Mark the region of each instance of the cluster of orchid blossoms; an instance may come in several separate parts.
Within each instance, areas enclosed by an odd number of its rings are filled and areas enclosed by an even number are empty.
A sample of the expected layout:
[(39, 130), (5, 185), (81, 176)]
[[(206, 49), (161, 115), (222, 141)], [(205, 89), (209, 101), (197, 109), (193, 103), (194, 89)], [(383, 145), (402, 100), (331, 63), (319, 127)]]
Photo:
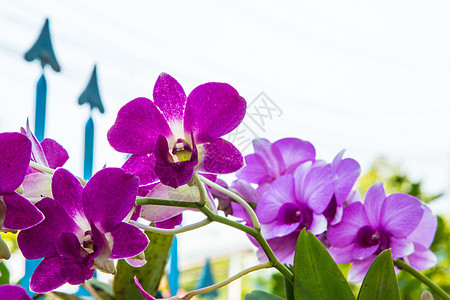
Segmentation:
[[(112, 274), (116, 272), (114, 260), (123, 258), (133, 266), (139, 267), (146, 263), (143, 252), (150, 242), (142, 230), (173, 234), (195, 229), (217, 221), (244, 231), (258, 248), (257, 255), (262, 264), (244, 272), (275, 266), (287, 279), (292, 280), (292, 268), (298, 237), (303, 228), (319, 237), (337, 263), (352, 263), (348, 281), (361, 281), (376, 256), (386, 249), (391, 249), (393, 258), (402, 260), (416, 269), (423, 270), (436, 265), (436, 257), (429, 249), (436, 231), (437, 219), (428, 207), (416, 198), (405, 194), (386, 195), (381, 182), (374, 185), (366, 192), (364, 202), (353, 186), (360, 173), (360, 165), (352, 158), (343, 158), (344, 152), (340, 152), (331, 163), (318, 159), (312, 143), (295, 138), (285, 138), (272, 143), (263, 138), (253, 141), (254, 153), (244, 158), (238, 149), (222, 137), (235, 129), (245, 116), (246, 102), (233, 87), (224, 83), (208, 83), (198, 86), (187, 96), (179, 83), (168, 74), (161, 74), (154, 87), (153, 101), (146, 98), (136, 98), (121, 108), (114, 124), (108, 132), (108, 141), (115, 150), (131, 155), (121, 168), (103, 168), (87, 181), (62, 168), (68, 157), (67, 151), (52, 139), (37, 140), (28, 127), (16, 133), (0, 133), (0, 226), (3, 231), (19, 231), (17, 239), (20, 250), (26, 259), (44, 258), (31, 277), (30, 289), (36, 292), (48, 292), (66, 283), (81, 284), (92, 277), (95, 269)], [(201, 222), (182, 226), (182, 213), (186, 210), (200, 211), (207, 217)], [(237, 179), (228, 185), (216, 175), (235, 173)], [(1, 258), (8, 259), (11, 254), (2, 240), (0, 252)], [(148, 299), (153, 299), (138, 283), (138, 287)], [(187, 299), (200, 292), (193, 291), (182, 298)]]

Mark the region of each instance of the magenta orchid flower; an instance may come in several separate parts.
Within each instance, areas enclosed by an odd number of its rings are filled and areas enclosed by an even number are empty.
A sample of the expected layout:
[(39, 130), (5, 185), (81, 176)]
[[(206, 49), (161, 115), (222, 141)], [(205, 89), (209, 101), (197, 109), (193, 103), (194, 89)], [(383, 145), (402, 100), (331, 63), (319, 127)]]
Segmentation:
[(17, 193), (16, 191), (22, 184), (30, 162), (31, 152), (31, 143), (27, 137), (19, 133), (11, 132), (13, 133), (0, 133), (0, 223), (1, 229), (18, 230), (29, 228), (41, 222), (44, 218), (41, 212), (25, 198)]
[[(31, 131), (27, 122), (26, 130), (21, 127), (21, 133), (28, 137), (31, 142), (32, 147), (31, 160), (45, 167), (53, 169), (63, 166), (69, 157), (67, 151), (58, 143), (52, 139), (46, 138), (41, 142), (39, 142)], [(52, 197), (51, 188), (52, 175), (41, 171), (31, 167), (29, 167), (26, 175), (22, 184), (23, 188), (22, 195), (34, 203), (45, 197)]]
[(258, 184), (260, 189), (265, 190), (269, 184), (284, 174), (292, 174), (297, 167), (301, 164), (308, 161), (315, 162), (315, 148), (311, 143), (295, 138), (285, 138), (272, 143), (265, 139), (260, 138), (253, 140), (253, 145), (255, 153), (247, 155), (245, 158), (246, 166), (236, 174), (237, 177), (250, 183)]
[(105, 168), (96, 173), (83, 188), (78, 179), (65, 169), (60, 168), (55, 171), (52, 182), (52, 191), (54, 198), (44, 198), (35, 205), (45, 214), (45, 220), (37, 226), (20, 232), (18, 236), (18, 245), (26, 259), (44, 258), (31, 277), (30, 288), (36, 292), (48, 292), (66, 283), (75, 284), (80, 284), (92, 277), (95, 268), (108, 273), (114, 273), (115, 269), (112, 259), (131, 258), (141, 253), (148, 246), (148, 238), (138, 228), (122, 221), (129, 215), (133, 208), (139, 184), (139, 178), (118, 168)]
[(416, 198), (407, 194), (397, 193), (386, 196), (382, 183), (377, 183), (370, 187), (366, 194), (364, 204), (357, 202), (351, 204), (345, 208), (341, 222), (329, 228), (327, 234), (327, 243), (331, 245), (330, 252), (337, 263), (353, 263), (348, 275), (348, 280), (354, 282), (360, 282), (378, 254), (387, 249), (391, 249), (393, 258), (402, 258), (417, 269), (422, 270), (432, 267), (437, 263), (436, 256), (428, 249), (432, 242), (437, 228), (437, 219), (428, 207), (423, 204)]
[(33, 298), (29, 296), (24, 288), (20, 286), (16, 285), (11, 285), (7, 284), (5, 285), (0, 285), (0, 299), (17, 300), (32, 300)]
[(241, 168), (243, 164), (243, 158), (239, 151), (230, 143), (221, 137), (235, 129), (241, 122), (245, 114), (246, 102), (233, 87), (224, 83), (208, 83), (198, 86), (187, 97), (181, 85), (169, 75), (164, 73), (159, 76), (154, 88), (153, 95), (154, 102), (145, 98), (138, 98), (131, 101), (121, 108), (114, 124), (108, 132), (108, 141), (116, 151), (132, 154), (122, 168), (127, 171), (137, 175), (143, 185), (159, 180), (163, 184), (176, 188), (189, 182), (193, 175), (194, 170), (207, 173), (222, 174), (234, 172)]
[[(327, 228), (327, 220), (323, 214), (331, 199), (335, 190), (336, 175), (332, 168), (328, 166), (314, 166), (312, 162), (306, 162), (297, 167), (293, 174), (287, 174), (280, 177), (273, 182), (261, 196), (257, 203), (256, 213), (262, 225), (262, 233), (282, 263), (293, 264), (293, 260), (296, 242), (301, 230), (305, 228), (316, 235), (323, 233)], [(259, 250), (259, 254), (263, 253)]]

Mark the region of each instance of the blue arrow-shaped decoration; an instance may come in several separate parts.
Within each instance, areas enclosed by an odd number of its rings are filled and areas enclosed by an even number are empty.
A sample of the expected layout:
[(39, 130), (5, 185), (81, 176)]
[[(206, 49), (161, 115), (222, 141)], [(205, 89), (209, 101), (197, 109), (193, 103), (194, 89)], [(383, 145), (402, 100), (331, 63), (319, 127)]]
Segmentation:
[[(86, 103), (90, 104), (90, 109), (91, 113), (95, 107), (102, 113), (104, 113), (104, 108), (100, 96), (98, 85), (96, 67), (95, 65), (91, 77), (85, 90), (83, 91), (78, 100), (78, 104), (82, 105)], [(84, 165), (84, 178), (88, 179), (92, 177), (93, 169), (93, 163), (94, 141), (94, 122), (92, 118), (92, 112), (85, 126), (85, 142)]]
[[(210, 261), (208, 258), (202, 271), (198, 282), (197, 283), (196, 289), (198, 289), (206, 287), (214, 284), (215, 282), (211, 267)], [(212, 299), (217, 297), (218, 296), (218, 292), (217, 290), (213, 290), (213, 291), (203, 294), (198, 295), (197, 297), (204, 297), (208, 299)]]
[(86, 103), (90, 104), (91, 110), (95, 107), (102, 113), (104, 113), (104, 109), (100, 96), (98, 85), (97, 76), (96, 65), (94, 65), (94, 68), (90, 79), (88, 84), (86, 88), (80, 96), (78, 100), (78, 104), (82, 105)]
[(60, 72), (61, 68), (57, 60), (52, 46), (49, 27), (49, 21), (47, 18), (38, 38), (32, 47), (24, 55), (26, 61), (40, 60), (42, 68), (42, 74), (38, 82), (36, 92), (36, 100), (35, 123), (35, 135), (40, 142), (44, 139), (45, 127), (46, 108), (47, 86), (44, 74), (44, 68), (47, 64), (51, 66), (55, 72)]
[(41, 65), (43, 69), (48, 63), (52, 67), (55, 72), (60, 72), (61, 68), (56, 58), (52, 45), (49, 28), (49, 21), (47, 18), (40, 34), (38, 38), (32, 47), (26, 52), (25, 56), (25, 60), (30, 61), (37, 59), (41, 61)]

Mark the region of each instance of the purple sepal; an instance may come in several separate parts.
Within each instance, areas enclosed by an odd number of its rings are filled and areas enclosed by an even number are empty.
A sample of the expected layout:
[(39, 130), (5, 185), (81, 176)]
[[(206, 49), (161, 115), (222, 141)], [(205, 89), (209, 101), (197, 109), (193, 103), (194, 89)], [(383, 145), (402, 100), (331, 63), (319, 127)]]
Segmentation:
[(17, 300), (32, 300), (33, 298), (27, 295), (27, 294), (26, 290), (22, 287), (18, 285), (11, 285), (7, 284), (5, 285), (1, 285), (0, 288), (0, 299)]
[(62, 232), (78, 232), (81, 230), (72, 219), (68, 215), (58, 202), (50, 198), (45, 198), (36, 203), (36, 207), (44, 214), (45, 218), (40, 224), (25, 230), (20, 231), (17, 239), (19, 247), (25, 258), (30, 259), (34, 259), (53, 256), (57, 255), (55, 244), (58, 237)]
[(32, 204), (28, 200), (17, 193), (13, 192), (14, 193), (5, 194), (2, 196), (6, 209), (6, 214), (5, 219), (3, 223), (3, 228), (17, 230), (27, 229), (36, 225), (43, 221), (44, 217), (42, 213)]
[(132, 174), (139, 177), (140, 181), (140, 185), (145, 185), (159, 180), (154, 171), (155, 165), (155, 159), (153, 153), (143, 155), (131, 155), (123, 165), (122, 168), (124, 171)]
[(62, 262), (60, 256), (54, 256), (50, 257), (47, 257), (43, 259), (34, 272), (30, 280), (30, 287), (31, 291), (38, 293), (44, 293), (49, 292), (57, 288), (66, 283), (66, 281), (61, 277), (60, 270), (62, 266)]
[(119, 111), (115, 122), (108, 132), (107, 137), (110, 144), (116, 151), (141, 155), (145, 155), (152, 152), (156, 138), (161, 134), (165, 136), (171, 136), (172, 132), (165, 118), (156, 105), (150, 100), (146, 98), (137, 98), (124, 105)]
[(136, 276), (135, 275), (134, 280), (136, 285), (140, 291), (143, 296), (148, 300), (156, 300), (156, 298), (155, 298), (147, 292), (144, 289), (140, 283)]
[(112, 259), (127, 258), (135, 256), (139, 254), (146, 249), (149, 243), (147, 236), (140, 230), (136, 227), (130, 224), (122, 222), (110, 233), (112, 237), (112, 250), (109, 257)]
[(153, 98), (154, 102), (160, 109), (163, 113), (168, 122), (182, 122), (186, 103), (187, 99), (186, 95), (183, 89), (179, 83), (172, 77), (166, 73), (162, 73), (158, 78), (155, 84), (153, 92)]
[(31, 142), (27, 137), (19, 133), (12, 132), (12, 133), (7, 132), (5, 133), (0, 133), (0, 195), (13, 192), (20, 186), (23, 181), (31, 159)]
[(45, 138), (40, 144), (45, 155), (46, 159), (48, 163), (48, 167), (55, 169), (58, 167), (62, 167), (68, 159), (69, 157), (68, 152), (58, 143), (52, 139), (48, 138)]
[(160, 222), (155, 222), (155, 227), (166, 229), (171, 229), (181, 224), (183, 219), (182, 214), (179, 214), (175, 216)]

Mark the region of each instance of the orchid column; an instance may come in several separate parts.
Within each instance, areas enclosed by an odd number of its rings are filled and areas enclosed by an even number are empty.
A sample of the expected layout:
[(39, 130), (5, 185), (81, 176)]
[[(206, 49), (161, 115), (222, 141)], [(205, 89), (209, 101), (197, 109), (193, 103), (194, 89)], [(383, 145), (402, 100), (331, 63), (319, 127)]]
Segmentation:
[(35, 134), (39, 141), (44, 140), (45, 126), (46, 106), (47, 86), (44, 71), (45, 65), (49, 64), (55, 72), (60, 72), (61, 69), (58, 63), (52, 46), (49, 28), (49, 21), (47, 18), (40, 34), (40, 35), (32, 47), (25, 53), (25, 60), (30, 61), (37, 59), (41, 61), (42, 70), (42, 74), (37, 84), (36, 95), (35, 127)]

